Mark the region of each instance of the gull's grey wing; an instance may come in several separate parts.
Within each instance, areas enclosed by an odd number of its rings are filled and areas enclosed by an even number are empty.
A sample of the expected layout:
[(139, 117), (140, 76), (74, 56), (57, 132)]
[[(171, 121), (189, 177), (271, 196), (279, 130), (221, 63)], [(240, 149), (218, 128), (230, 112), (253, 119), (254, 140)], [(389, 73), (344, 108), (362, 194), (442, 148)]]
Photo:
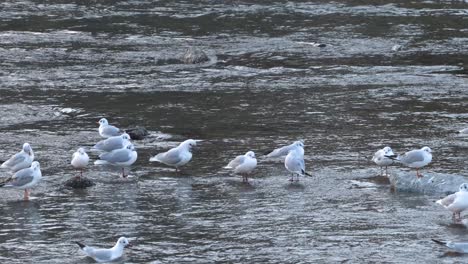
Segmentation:
[(105, 151), (111, 151), (115, 149), (118, 149), (123, 147), (123, 140), (121, 137), (117, 137), (115, 138), (110, 138), (103, 140), (99, 141), (94, 147), (94, 148)]
[(103, 128), (103, 133), (108, 135), (117, 136), (120, 134), (120, 129), (116, 127), (111, 125), (108, 125)]
[(267, 154), (267, 157), (278, 157), (287, 155), (290, 149), (291, 149), (291, 145), (287, 145), (289, 146), (284, 146), (280, 148), (278, 148), (272, 151), (271, 153)]
[(28, 168), (20, 170), (16, 173), (6, 185), (14, 187), (19, 187), (25, 185), (29, 183), (33, 180), (33, 169), (29, 168)]
[(175, 148), (163, 153), (161, 153), (156, 156), (157, 159), (164, 163), (169, 164), (174, 164), (174, 165), (178, 163), (182, 160), (182, 157), (180, 155), (180, 150), (176, 148)]
[(449, 242), (445, 245), (450, 248), (455, 250), (459, 252), (468, 253), (468, 243), (466, 242)]
[(229, 164), (225, 167), (228, 168), (235, 168), (244, 162), (245, 158), (245, 156), (244, 155), (240, 155), (236, 157), (236, 158), (229, 162)]
[(95, 260), (104, 261), (110, 261), (112, 257), (112, 254), (111, 250), (107, 249), (97, 249), (90, 247), (86, 247), (86, 248), (85, 252), (91, 257), (97, 259)]
[(26, 156), (22, 153), (18, 153), (14, 155), (9, 159), (2, 164), (8, 167), (12, 167), (22, 162), (26, 159)]
[(411, 164), (411, 163), (424, 161), (424, 155), (423, 151), (418, 150), (414, 150), (404, 154), (404, 155), (399, 158), (400, 161), (407, 164)]
[(101, 154), (99, 157), (103, 160), (107, 161), (111, 163), (120, 162), (125, 162), (129, 160), (130, 159), (129, 150), (127, 149), (120, 149), (107, 153)]
[(453, 203), (457, 195), (455, 194), (451, 194), (444, 198), (437, 201), (437, 203), (438, 203), (446, 207)]

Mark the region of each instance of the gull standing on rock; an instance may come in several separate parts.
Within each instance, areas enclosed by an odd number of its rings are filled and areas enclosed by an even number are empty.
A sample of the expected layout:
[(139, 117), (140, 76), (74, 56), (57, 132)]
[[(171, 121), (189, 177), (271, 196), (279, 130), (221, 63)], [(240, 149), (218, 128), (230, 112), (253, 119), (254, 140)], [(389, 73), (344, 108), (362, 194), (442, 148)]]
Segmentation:
[[(444, 198), (437, 201), (435, 202), (443, 206), (447, 209), (453, 212), (453, 217), (454, 222), (460, 222), (461, 220), (461, 212), (467, 209), (468, 209), (468, 183), (464, 183), (459, 186), (459, 191)], [(456, 217), (458, 214), (458, 218)]]
[(197, 145), (197, 142), (201, 142), (203, 140), (198, 140), (188, 139), (181, 143), (177, 147), (173, 148), (166, 152), (158, 154), (150, 158), (150, 162), (156, 161), (167, 165), (175, 167), (177, 173), (179, 167), (184, 165), (188, 163), (191, 159), (192, 155), (191, 151), (193, 147)]
[[(417, 150), (412, 150), (396, 158), (393, 158), (394, 159), (400, 162), (406, 166), (412, 168), (416, 168), (416, 176), (419, 178), (423, 177), (423, 175), (419, 173), (419, 169), (427, 165), (432, 161), (432, 157), (431, 150), (429, 147), (426, 146), (422, 148)], [(392, 158), (391, 155), (386, 157)]]
[(285, 159), (284, 163), (287, 170), (292, 173), (292, 177), (288, 180), (290, 181), (294, 181), (294, 176), (296, 173), (297, 177), (297, 181), (299, 181), (299, 175), (304, 176), (313, 176), (311, 175), (305, 171), (305, 165), (303, 152), (301, 152), (301, 148), (296, 148), (291, 150), (290, 150), (288, 154)]
[(243, 178), (243, 182), (248, 182), (248, 177), (247, 175), (251, 173), (255, 168), (257, 164), (257, 160), (256, 159), (255, 154), (253, 151), (249, 151), (244, 155), (240, 155), (238, 156), (228, 164), (225, 168), (227, 169), (231, 169), (233, 170), (235, 174), (241, 174)]
[(127, 167), (131, 165), (136, 161), (137, 157), (137, 153), (134, 148), (133, 144), (128, 144), (125, 148), (114, 150), (110, 152), (99, 155), (100, 160), (96, 160), (94, 164), (97, 165), (113, 165), (122, 168), (122, 177), (126, 178), (124, 167)]
[(130, 143), (130, 136), (126, 133), (124, 133), (118, 136), (113, 136), (108, 138), (100, 141), (92, 148), (97, 150), (106, 152), (110, 152), (114, 150), (123, 148)]
[(0, 165), (0, 168), (7, 168), (11, 170), (12, 172), (16, 172), (22, 169), (30, 167), (32, 163), (34, 160), (34, 153), (29, 143), (24, 143), (23, 146), (22, 150), (18, 153), (12, 156), (11, 158)]
[(101, 136), (102, 137), (107, 138), (120, 135), (120, 129), (114, 126), (110, 125), (109, 124), (106, 118), (101, 118), (98, 123), (100, 124), (99, 129), (99, 133)]
[(373, 162), (380, 166), (381, 170), (381, 176), (383, 173), (383, 167), (385, 167), (385, 172), (387, 176), (388, 174), (387, 167), (393, 163), (394, 161), (395, 160), (391, 159), (396, 157), (392, 150), (389, 146), (387, 146), (382, 149), (378, 150), (374, 155), (372, 159)]
[(80, 249), (89, 257), (93, 258), (96, 262), (110, 262), (117, 259), (122, 257), (125, 247), (130, 247), (132, 246), (129, 242), (127, 238), (121, 236), (116, 243), (112, 248), (108, 249), (104, 249), (87, 246), (79, 242), (74, 242), (79, 245)]
[(84, 148), (79, 148), (73, 155), (72, 157), (71, 164), (74, 168), (80, 169), (80, 177), (82, 177), (83, 169), (84, 168), (88, 165), (89, 161), (89, 157)]
[(278, 148), (272, 151), (265, 156), (271, 158), (272, 158), (284, 156), (288, 154), (290, 150), (298, 148), (301, 154), (304, 155), (304, 144), (302, 140), (298, 140), (300, 141), (296, 141), (289, 145)]
[(7, 187), (19, 189), (24, 189), (24, 200), (27, 201), (29, 200), (29, 189), (32, 188), (38, 184), (42, 177), (40, 166), (39, 162), (33, 161), (30, 168), (25, 168), (18, 171), (11, 177), (7, 178), (7, 179), (0, 183), (0, 187)]

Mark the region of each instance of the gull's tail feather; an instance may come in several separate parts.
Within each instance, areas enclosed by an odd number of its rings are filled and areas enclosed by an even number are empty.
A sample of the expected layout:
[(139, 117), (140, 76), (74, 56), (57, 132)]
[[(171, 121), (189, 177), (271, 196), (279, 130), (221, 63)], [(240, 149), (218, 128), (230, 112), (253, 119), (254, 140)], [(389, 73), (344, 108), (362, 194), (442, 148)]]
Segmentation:
[(313, 176), (304, 170), (302, 170), (302, 174), (306, 176), (312, 177)]
[(390, 159), (398, 161), (399, 160), (399, 156), (397, 155), (385, 155), (385, 157), (390, 158)]
[(446, 242), (434, 239), (431, 239), (432, 241), (438, 244), (446, 246)]
[(157, 157), (158, 155), (155, 156), (150, 158), (149, 161), (152, 162), (163, 162)]
[(82, 249), (86, 247), (87, 246), (83, 244), (83, 243), (75, 241), (74, 243), (75, 243)]
[(93, 163), (96, 165), (104, 165), (108, 164), (108, 162), (103, 160), (97, 160)]

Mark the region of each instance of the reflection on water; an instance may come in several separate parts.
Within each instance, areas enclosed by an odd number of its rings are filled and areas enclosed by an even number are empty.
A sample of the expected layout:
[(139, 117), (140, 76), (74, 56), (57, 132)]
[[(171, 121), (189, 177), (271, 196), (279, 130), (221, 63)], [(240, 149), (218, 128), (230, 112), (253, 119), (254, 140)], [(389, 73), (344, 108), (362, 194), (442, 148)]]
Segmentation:
[[(73, 241), (82, 241), (94, 245), (111, 246), (123, 234), (137, 245), (126, 253), (124, 263), (200, 263), (223, 262), (251, 263), (356, 262), (464, 262), (465, 256), (440, 257), (445, 251), (431, 242), (430, 238), (464, 240), (465, 228), (450, 226), (450, 215), (432, 202), (440, 197), (433, 195), (392, 193), (381, 183), (356, 185), (355, 179), (371, 178), (380, 171), (368, 162), (376, 150), (387, 144), (400, 153), (426, 144), (434, 150), (434, 162), (424, 170), (426, 174), (441, 173), (464, 175), (468, 145), (465, 138), (454, 136), (453, 131), (466, 127), (468, 92), (463, 66), (467, 59), (466, 26), (462, 21), (468, 10), (468, 5), (462, 1), (393, 2), (384, 4), (359, 1), (315, 1), (195, 1), (81, 1), (77, 4), (58, 1), (13, 1), (0, 4), (0, 84), (0, 160), (8, 157), (26, 141), (31, 143), (43, 170), (43, 183), (32, 192), (33, 200), (28, 203), (21, 202), (21, 191), (2, 190), (0, 213), (0, 262), (5, 263), (63, 263), (64, 259), (72, 263), (92, 262), (81, 255)], [(69, 165), (71, 155), (78, 146), (90, 147), (99, 140), (96, 121), (105, 116), (112, 123), (124, 128), (139, 125), (147, 128), (152, 136), (135, 143), (139, 156), (127, 179), (118, 179), (118, 171), (91, 166), (86, 173), (98, 183), (85, 191), (65, 190), (62, 183), (76, 173)], [(259, 158), (259, 165), (248, 186), (221, 168), (234, 157), (252, 149), (258, 156), (279, 145), (287, 144), (302, 138), (306, 144), (306, 166), (315, 176), (290, 185), (282, 161)], [(150, 156), (169, 148), (186, 138), (203, 139), (192, 160), (179, 175), (165, 166), (147, 162)], [(174, 63), (189, 47), (198, 47), (208, 54), (210, 61), (199, 66)], [(321, 49), (307, 43), (326, 43)], [(393, 45), (402, 45), (401, 51), (392, 51)], [(393, 167), (389, 170), (402, 173), (403, 168)]]

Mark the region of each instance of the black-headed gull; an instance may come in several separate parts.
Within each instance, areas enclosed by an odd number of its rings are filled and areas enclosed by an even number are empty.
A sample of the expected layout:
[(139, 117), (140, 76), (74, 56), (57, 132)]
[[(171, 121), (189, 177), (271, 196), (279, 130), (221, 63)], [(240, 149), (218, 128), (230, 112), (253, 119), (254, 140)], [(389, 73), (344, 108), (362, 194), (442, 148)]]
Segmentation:
[(80, 177), (82, 177), (83, 169), (84, 168), (88, 165), (89, 161), (89, 157), (84, 148), (79, 148), (73, 155), (72, 157), (71, 164), (74, 168), (76, 168), (80, 170)]
[(0, 183), (0, 187), (6, 187), (20, 189), (24, 189), (24, 200), (29, 200), (29, 190), (35, 186), (39, 183), (42, 177), (40, 166), (39, 162), (35, 161), (31, 163), (31, 167), (22, 169), (16, 172), (13, 176), (6, 179)]
[(101, 136), (102, 137), (107, 138), (120, 135), (121, 130), (118, 128), (109, 124), (106, 118), (101, 118), (98, 123), (100, 124), (99, 129), (99, 133)]
[[(453, 212), (453, 218), (454, 222), (461, 221), (461, 212), (467, 209), (468, 209), (468, 183), (464, 183), (459, 186), (459, 191), (444, 198), (437, 201), (435, 202), (443, 206), (447, 209)], [(458, 214), (458, 218), (456, 217)]]
[(203, 140), (198, 140), (188, 139), (178, 145), (177, 147), (173, 148), (166, 152), (158, 154), (150, 158), (150, 162), (156, 161), (167, 165), (175, 167), (177, 172), (179, 167), (184, 165), (188, 163), (191, 159), (192, 155), (191, 151), (193, 147), (197, 145), (197, 142), (201, 142)]
[(292, 173), (292, 178), (290, 178), (290, 181), (294, 181), (294, 176), (296, 173), (297, 177), (297, 181), (299, 181), (299, 175), (302, 176), (313, 176), (311, 175), (305, 171), (305, 165), (303, 152), (301, 152), (301, 148), (294, 148), (288, 152), (288, 154), (285, 159), (284, 163), (285, 167), (288, 171)]
[(124, 252), (124, 247), (131, 247), (131, 245), (128, 240), (128, 239), (124, 237), (120, 237), (116, 243), (112, 248), (108, 249), (97, 248), (85, 245), (79, 242), (75, 242), (85, 254), (93, 259), (98, 262), (109, 262), (121, 258)]
[(442, 245), (455, 251), (459, 253), (468, 253), (468, 242), (458, 242), (446, 241), (442, 241), (434, 239), (432, 239), (432, 241), (438, 244)]
[(301, 140), (297, 141), (296, 141), (289, 145), (285, 146), (275, 149), (266, 155), (266, 157), (272, 158), (284, 156), (288, 154), (290, 150), (298, 148), (300, 152), (303, 156), (304, 154), (304, 142)]
[(34, 153), (29, 143), (24, 143), (21, 151), (13, 156), (2, 164), (1, 163), (0, 168), (7, 168), (11, 170), (12, 172), (16, 172), (22, 169), (30, 167), (32, 163), (34, 160)]
[(381, 170), (381, 176), (383, 173), (383, 167), (385, 167), (385, 171), (387, 176), (388, 174), (387, 167), (393, 163), (394, 161), (395, 160), (391, 159), (396, 157), (392, 149), (388, 146), (387, 146), (382, 149), (378, 150), (374, 155), (372, 159), (373, 162), (380, 166)]
[(133, 144), (129, 144), (124, 148), (115, 150), (99, 155), (100, 160), (96, 160), (94, 164), (97, 165), (107, 165), (107, 164), (116, 166), (122, 168), (122, 177), (126, 178), (124, 167), (127, 167), (133, 164), (137, 159), (137, 153), (134, 148)]
[(110, 152), (114, 150), (123, 148), (130, 143), (130, 137), (127, 133), (123, 133), (122, 135), (110, 137), (104, 140), (99, 141), (99, 142), (92, 148), (97, 150), (106, 152)]
[(424, 147), (416, 150), (412, 150), (402, 155), (398, 156), (395, 160), (396, 160), (408, 167), (412, 168), (416, 168), (416, 176), (419, 178), (423, 177), (423, 175), (419, 173), (419, 169), (429, 164), (432, 160), (432, 152), (430, 148), (426, 146)]
[(224, 168), (233, 170), (235, 174), (240, 174), (243, 178), (243, 182), (248, 182), (248, 174), (250, 174), (255, 168), (257, 164), (257, 160), (256, 159), (255, 154), (253, 151), (249, 151), (244, 155), (240, 155), (236, 157), (236, 158), (229, 162), (229, 164), (225, 167)]

